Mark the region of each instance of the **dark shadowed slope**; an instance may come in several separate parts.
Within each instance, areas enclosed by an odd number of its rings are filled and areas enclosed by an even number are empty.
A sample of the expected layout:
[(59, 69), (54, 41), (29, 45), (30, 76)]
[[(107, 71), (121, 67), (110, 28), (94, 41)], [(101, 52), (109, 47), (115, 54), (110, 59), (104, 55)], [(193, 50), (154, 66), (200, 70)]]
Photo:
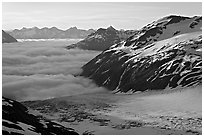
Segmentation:
[(129, 30), (123, 31), (125, 30), (120, 30), (120, 31), (115, 29), (111, 26), (106, 29), (102, 28), (98, 29), (95, 33), (93, 33), (88, 36), (83, 40), (75, 44), (70, 45), (65, 48), (69, 49), (74, 48), (78, 48), (88, 50), (93, 50), (102, 51), (108, 48), (114, 44), (119, 42), (123, 40), (125, 40), (130, 36), (136, 33), (137, 33), (137, 31)]
[(130, 92), (143, 91), (151, 89), (160, 89), (190, 86), (200, 84), (202, 80), (202, 33), (201, 29), (202, 25), (202, 17), (195, 16), (191, 18), (178, 16), (168, 16), (151, 23), (141, 29), (137, 34), (133, 35), (126, 40), (112, 46), (108, 49), (104, 51), (99, 55), (82, 67), (83, 71), (81, 75), (88, 77), (94, 80), (98, 85), (107, 87), (108, 89), (115, 90), (115, 92)]
[(40, 115), (36, 116), (32, 114), (31, 113), (27, 108), (20, 103), (10, 99), (3, 97), (2, 100), (2, 131), (3, 135), (11, 134), (14, 135), (23, 134), (27, 135), (34, 134), (51, 135), (53, 134), (64, 135), (62, 134), (71, 135), (76, 135), (79, 133), (76, 133), (73, 129), (65, 127), (61, 125), (56, 122), (48, 120), (41, 116)]
[(79, 39), (87, 37), (90, 34), (96, 31), (92, 30), (94, 29), (85, 30), (79, 29), (75, 27), (72, 27), (66, 30), (62, 30), (55, 27), (49, 28), (45, 27), (40, 29), (38, 27), (35, 27), (31, 28), (25, 28), (19, 29), (21, 30), (16, 29), (10, 32), (8, 32), (10, 35), (18, 39), (62, 39), (66, 38)]
[(2, 30), (2, 43), (8, 43), (17, 42), (17, 40)]

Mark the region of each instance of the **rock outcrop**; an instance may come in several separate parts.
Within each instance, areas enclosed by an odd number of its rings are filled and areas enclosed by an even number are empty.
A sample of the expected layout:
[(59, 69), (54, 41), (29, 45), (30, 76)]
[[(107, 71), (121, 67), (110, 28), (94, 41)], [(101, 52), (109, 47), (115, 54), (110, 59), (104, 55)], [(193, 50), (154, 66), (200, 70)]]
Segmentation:
[(75, 132), (74, 129), (65, 127), (58, 123), (47, 119), (39, 115), (32, 114), (27, 108), (20, 103), (16, 101), (3, 97), (2, 100), (2, 134), (5, 135), (29, 135), (33, 134), (48, 135), (54, 135), (52, 134), (61, 135), (76, 135), (79, 134)]

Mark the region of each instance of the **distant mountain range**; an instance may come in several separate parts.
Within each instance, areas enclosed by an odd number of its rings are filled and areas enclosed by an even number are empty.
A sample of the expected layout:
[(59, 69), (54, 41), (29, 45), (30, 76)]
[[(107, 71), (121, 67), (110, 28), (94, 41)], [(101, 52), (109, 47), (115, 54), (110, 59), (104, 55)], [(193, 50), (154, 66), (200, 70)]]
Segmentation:
[(131, 36), (126, 40), (113, 45), (108, 49), (105, 50), (100, 54), (82, 67), (83, 71), (81, 75), (94, 80), (99, 86), (103, 86), (115, 92), (127, 92), (131, 93), (152, 90), (159, 90), (168, 88), (187, 87), (194, 86), (202, 83), (202, 16), (187, 17), (172, 15), (170, 16), (164, 17), (149, 24), (140, 29), (139, 31)]
[(8, 43), (17, 42), (17, 40), (10, 35), (6, 33), (6, 32), (2, 30), (2, 43)]
[(128, 37), (137, 32), (136, 30), (117, 30), (111, 26), (106, 29), (102, 28), (99, 29), (95, 32), (89, 35), (83, 40), (75, 44), (70, 45), (65, 48), (69, 49), (74, 48), (78, 48), (88, 50), (95, 50), (102, 51), (108, 48), (114, 44), (115, 44), (123, 40), (126, 40)]
[(29, 28), (25, 28), (25, 27), (21, 29), (16, 29), (12, 31), (8, 31), (7, 33), (8, 33), (12, 36), (17, 39), (63, 39), (67, 38), (74, 39), (82, 39), (86, 37), (90, 34), (96, 31), (92, 29), (87, 30), (79, 29), (76, 27), (72, 27), (66, 30), (62, 30), (55, 27), (49, 28), (45, 27), (40, 29), (37, 27)]

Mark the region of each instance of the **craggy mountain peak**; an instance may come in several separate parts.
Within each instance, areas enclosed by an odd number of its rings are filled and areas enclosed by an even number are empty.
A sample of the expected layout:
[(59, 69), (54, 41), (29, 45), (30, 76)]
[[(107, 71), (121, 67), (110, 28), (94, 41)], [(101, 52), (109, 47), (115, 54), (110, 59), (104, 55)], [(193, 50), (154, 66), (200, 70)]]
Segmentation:
[(127, 38), (133, 34), (137, 32), (137, 31), (130, 30), (125, 31), (121, 31), (117, 30), (111, 26), (107, 28), (100, 28), (95, 32), (89, 35), (83, 40), (75, 44), (74, 44), (67, 46), (67, 49), (76, 48), (84, 49), (89, 50), (95, 50), (102, 51), (108, 48), (112, 45), (126, 39)]
[(107, 29), (107, 30), (111, 30), (116, 31), (116, 30), (113, 26), (109, 26)]
[(74, 27), (68, 28), (71, 30), (77, 30), (78, 28), (76, 26)]

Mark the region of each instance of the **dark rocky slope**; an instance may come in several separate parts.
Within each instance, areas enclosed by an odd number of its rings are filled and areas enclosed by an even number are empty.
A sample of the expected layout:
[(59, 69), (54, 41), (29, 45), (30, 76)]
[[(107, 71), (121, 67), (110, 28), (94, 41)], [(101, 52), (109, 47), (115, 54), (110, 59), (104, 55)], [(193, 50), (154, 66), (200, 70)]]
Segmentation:
[(52, 135), (52, 134), (63, 135), (76, 135), (79, 133), (76, 133), (73, 129), (65, 127), (57, 123), (58, 122), (51, 121), (39, 115), (37, 116), (33, 114), (24, 106), (20, 103), (16, 101), (3, 97), (2, 100), (2, 134), (5, 135), (12, 134), (10, 135), (28, 134), (26, 135), (33, 134)]
[(202, 33), (201, 29), (202, 25), (202, 17), (194, 17), (168, 16), (151, 23), (141, 29), (137, 34), (133, 35), (126, 40), (112, 46), (108, 49), (104, 51), (92, 60), (82, 67), (83, 71), (81, 75), (92, 79), (100, 86), (104, 86), (116, 92), (133, 92), (157, 89), (173, 88), (190, 86), (200, 84), (202, 81)]
[(93, 33), (88, 36), (83, 40), (75, 44), (70, 45), (65, 48), (69, 49), (74, 48), (78, 48), (88, 50), (93, 50), (102, 51), (108, 48), (114, 44), (126, 39), (133, 34), (137, 32), (138, 31), (129, 30), (123, 31), (125, 30), (120, 30), (120, 31), (115, 29), (111, 26), (106, 29), (102, 28), (98, 29), (95, 33)]
[(8, 43), (17, 42), (17, 40), (2, 30), (2, 43)]

